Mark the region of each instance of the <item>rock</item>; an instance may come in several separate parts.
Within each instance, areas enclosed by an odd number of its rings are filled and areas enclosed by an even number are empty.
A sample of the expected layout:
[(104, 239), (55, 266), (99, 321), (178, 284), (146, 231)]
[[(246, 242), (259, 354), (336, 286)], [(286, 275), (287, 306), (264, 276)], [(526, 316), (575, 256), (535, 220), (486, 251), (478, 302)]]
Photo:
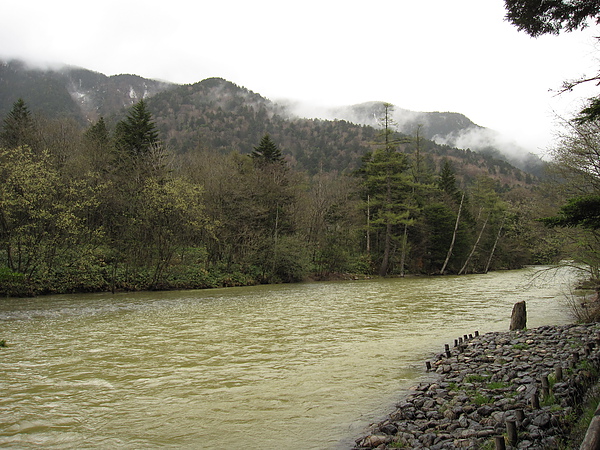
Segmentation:
[(391, 438), (389, 436), (379, 435), (369, 435), (360, 441), (359, 446), (365, 448), (375, 448), (383, 444), (387, 444), (387, 443), (391, 442)]
[(544, 413), (539, 415), (532, 420), (532, 424), (537, 427), (542, 429), (548, 427), (551, 421), (551, 417), (548, 413)]
[(387, 435), (394, 435), (398, 432), (398, 428), (392, 423), (387, 423), (385, 424), (380, 426), (379, 429), (381, 432)]
[[(460, 348), (452, 348), (451, 361), (443, 355), (436, 363), (437, 374), (429, 373), (428, 377), (434, 378), (411, 389), (406, 398), (397, 404), (397, 409), (385, 420), (373, 428), (372, 434), (356, 441), (359, 448), (389, 448), (392, 442), (411, 448), (445, 449), (450, 448), (480, 448), (494, 436), (506, 433), (506, 419), (516, 420), (518, 410), (525, 411), (525, 418), (518, 419), (520, 440), (518, 448), (547, 448), (559, 441), (567, 430), (561, 429), (567, 418), (575, 412), (574, 406), (580, 404), (587, 389), (597, 381), (596, 374), (600, 368), (600, 345), (594, 345), (600, 337), (600, 324), (547, 326), (536, 329), (490, 333), (471, 339)], [(555, 401), (553, 405), (535, 409), (531, 407), (532, 394), (537, 393), (541, 397), (541, 377), (553, 374), (557, 364), (566, 369), (574, 356), (596, 370), (571, 369), (563, 372), (563, 380), (554, 384), (552, 391)], [(490, 402), (481, 405), (480, 399)]]

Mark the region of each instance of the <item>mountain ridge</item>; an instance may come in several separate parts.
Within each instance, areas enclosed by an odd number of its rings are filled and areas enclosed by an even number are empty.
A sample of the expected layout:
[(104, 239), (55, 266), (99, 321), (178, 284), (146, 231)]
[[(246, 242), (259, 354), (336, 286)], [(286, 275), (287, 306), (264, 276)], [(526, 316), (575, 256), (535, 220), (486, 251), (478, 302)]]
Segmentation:
[[(294, 146), (293, 139), (301, 139), (298, 128), (303, 129), (302, 133), (315, 134), (304, 129), (310, 125), (324, 132), (332, 131), (332, 124), (316, 124), (316, 120), (332, 121), (341, 131), (336, 130), (338, 142), (325, 137), (306, 139), (304, 145), (312, 148), (294, 152), (291, 159), (309, 164), (331, 163), (330, 169), (351, 168), (366, 150), (365, 142), (372, 138), (373, 133), (360, 127), (377, 128), (384, 102), (373, 102), (327, 109), (307, 117), (301, 117), (292, 103), (284, 101), (274, 102), (252, 91), (219, 77), (212, 77), (190, 84), (179, 84), (149, 79), (130, 74), (107, 75), (79, 67), (65, 66), (48, 69), (32, 68), (22, 61), (13, 60), (0, 62), (0, 115), (5, 116), (18, 98), (24, 98), (31, 109), (48, 115), (72, 118), (83, 125), (95, 122), (100, 116), (114, 122), (123, 117), (127, 108), (141, 99), (147, 99), (167, 143), (180, 151), (187, 151), (200, 145), (213, 146), (224, 151), (228, 148), (246, 153), (252, 150), (250, 142), (256, 143), (265, 132), (279, 132), (281, 145), (285, 147)], [(494, 131), (475, 124), (463, 114), (452, 112), (417, 112), (395, 107), (394, 116), (400, 133), (413, 136), (418, 128), (424, 137), (440, 145), (476, 150), (485, 155), (504, 160), (535, 175), (539, 175), (541, 160), (521, 149), (504, 152), (494, 143)], [(479, 141), (477, 146), (459, 145)], [(326, 153), (330, 150), (336, 163)]]

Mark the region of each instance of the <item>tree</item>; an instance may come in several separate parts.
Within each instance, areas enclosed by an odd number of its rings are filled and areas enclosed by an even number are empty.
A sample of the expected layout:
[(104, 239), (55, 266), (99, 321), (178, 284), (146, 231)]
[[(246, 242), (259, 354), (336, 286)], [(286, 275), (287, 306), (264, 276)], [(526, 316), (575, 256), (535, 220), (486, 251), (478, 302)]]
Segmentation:
[(165, 147), (159, 137), (158, 131), (144, 100), (134, 104), (126, 118), (118, 123), (115, 130), (114, 149), (111, 167), (113, 174), (117, 178), (119, 183), (134, 183), (139, 188), (147, 177), (166, 177), (168, 173), (168, 155)]
[(269, 134), (267, 132), (262, 138), (258, 146), (253, 149), (251, 156), (257, 165), (262, 165), (272, 163), (276, 163), (283, 164), (284, 161), (281, 150), (277, 146), (271, 139)]
[(19, 98), (13, 105), (12, 109), (4, 120), (2, 130), (0, 134), (0, 145), (10, 149), (26, 145), (32, 146), (34, 139), (34, 124), (29, 110), (23, 99)]
[(541, 222), (550, 227), (575, 227), (579, 226), (586, 229), (595, 230), (600, 229), (600, 195), (597, 194), (580, 197), (570, 198), (565, 205), (561, 207), (557, 216), (539, 219)]
[(318, 275), (325, 275), (336, 272), (340, 273), (354, 271), (350, 266), (358, 260), (356, 251), (359, 246), (359, 234), (361, 230), (358, 204), (358, 180), (349, 176), (322, 172), (312, 176), (309, 189), (302, 197), (302, 209), (301, 218), (303, 232), (306, 236), (306, 242), (311, 252), (313, 266)]
[(460, 203), (462, 195), (458, 188), (454, 169), (451, 163), (446, 159), (445, 159), (441, 170), (439, 176), (437, 184), (439, 188), (444, 192), (456, 203)]
[[(596, 0), (549, 0), (545, 1), (535, 0), (505, 0), (505, 7), (507, 11), (506, 19), (517, 27), (519, 31), (524, 31), (534, 38), (546, 34), (558, 34), (563, 31), (569, 32), (586, 28), (589, 22), (600, 23), (600, 2)], [(577, 120), (581, 122), (593, 121), (600, 118), (600, 98), (595, 97), (588, 100), (588, 106), (578, 113)], [(560, 92), (566, 92), (583, 83), (600, 81), (600, 74), (590, 77), (583, 77), (573, 80), (565, 81)]]
[(126, 118), (118, 123), (116, 129), (116, 142), (117, 148), (126, 154), (132, 156), (142, 156), (150, 153), (152, 148), (160, 145), (159, 133), (153, 120), (152, 115), (148, 109), (146, 102), (142, 99), (132, 107), (130, 112)]
[[(64, 182), (47, 151), (36, 154), (28, 147), (19, 147), (11, 150), (0, 150), (0, 270), (7, 269), (22, 276), (29, 293), (36, 293), (35, 283), (48, 286), (56, 271), (64, 270), (68, 266), (77, 266), (85, 257), (89, 249), (97, 244), (98, 232), (89, 228), (87, 219), (96, 202), (93, 193), (85, 183), (77, 182)], [(65, 287), (68, 283), (63, 276), (61, 283)], [(68, 257), (60, 258), (68, 253)]]
[(537, 37), (546, 34), (558, 34), (563, 30), (568, 32), (588, 27), (588, 20), (593, 20), (596, 24), (600, 23), (600, 3), (596, 0), (577, 0), (573, 1), (557, 0), (544, 1), (536, 0), (504, 0), (507, 11), (506, 19), (514, 25), (521, 31), (526, 31), (531, 37)]
[(557, 206), (558, 213), (553, 215), (546, 214), (541, 222), (550, 227), (566, 228), (564, 235), (568, 242), (562, 245), (562, 251), (569, 250), (568, 258), (587, 265), (594, 279), (600, 278), (600, 253), (598, 243), (600, 239), (600, 209), (600, 124), (597, 120), (583, 123), (572, 120), (563, 134), (552, 152), (553, 162), (550, 167), (551, 172), (557, 179), (554, 185), (564, 202), (562, 206)]
[[(368, 227), (379, 231), (383, 234), (381, 247), (382, 253), (378, 272), (380, 276), (388, 275), (392, 254), (397, 245), (399, 232), (404, 237), (404, 225), (411, 219), (406, 202), (407, 197), (411, 192), (409, 176), (406, 172), (409, 166), (406, 155), (398, 151), (399, 144), (406, 141), (396, 137), (394, 130), (394, 122), (392, 117), (393, 105), (384, 102), (382, 116), (380, 120), (382, 126), (376, 150), (363, 158), (363, 167), (360, 172), (364, 179), (367, 201), (367, 217)], [(372, 232), (368, 228), (367, 233)], [(401, 233), (398, 227), (402, 228)]]
[(164, 277), (176, 254), (181, 254), (186, 246), (191, 246), (198, 243), (200, 237), (209, 224), (204, 212), (201, 187), (180, 178), (174, 178), (160, 182), (152, 178), (147, 178), (136, 200), (135, 222), (131, 223), (130, 233), (132, 249), (138, 263), (151, 269), (152, 278), (150, 282), (151, 288), (159, 288), (163, 283)]

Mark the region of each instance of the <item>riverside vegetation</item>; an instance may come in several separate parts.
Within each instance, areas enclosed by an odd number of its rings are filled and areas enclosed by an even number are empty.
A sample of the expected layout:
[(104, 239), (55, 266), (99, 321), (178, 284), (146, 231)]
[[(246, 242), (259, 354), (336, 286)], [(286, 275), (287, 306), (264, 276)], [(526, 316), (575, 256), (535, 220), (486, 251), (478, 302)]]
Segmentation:
[[(599, 286), (600, 172), (600, 99), (592, 98), (576, 117), (567, 121), (554, 149), (543, 181), (489, 155), (498, 153), (453, 149), (424, 139), (421, 124), (410, 135), (398, 133), (390, 104), (382, 103), (377, 110), (378, 128), (337, 121), (292, 119), (260, 96), (218, 78), (180, 87), (132, 76), (104, 77), (85, 70), (26, 72), (20, 63), (1, 63), (2, 76), (9, 88), (2, 91), (2, 112), (8, 111), (0, 129), (0, 295), (12, 295), (113, 290), (192, 288), (292, 281), (349, 273), (387, 275), (469, 273), (570, 259), (587, 269), (592, 285)], [(577, 30), (600, 21), (595, 2), (538, 5), (528, 1), (506, 0), (507, 20), (532, 37)], [(144, 93), (128, 112), (116, 112), (123, 104), (123, 91), (132, 99), (134, 81)], [(17, 91), (32, 97), (41, 110), (32, 115), (24, 99), (14, 97)], [(565, 82), (564, 91), (599, 79), (599, 75)], [(442, 122), (457, 121), (457, 115), (441, 114)], [(271, 134), (286, 145), (282, 152)], [(41, 111), (55, 111), (55, 116), (44, 116)], [(158, 116), (155, 123), (150, 104)], [(111, 112), (107, 122), (101, 115)]]
[(298, 169), (266, 132), (250, 154), (213, 152), (208, 149), (187, 150), (169, 149), (162, 140), (146, 101), (137, 102), (112, 128), (103, 118), (84, 129), (69, 121), (32, 114), (24, 100), (17, 100), (3, 122), (0, 139), (0, 294), (18, 296), (54, 293), (154, 289), (183, 289), (320, 279), (343, 274), (373, 274), (384, 275), (468, 273), (557, 261), (583, 247), (557, 232), (546, 228), (536, 219), (554, 214), (564, 195), (514, 168), (473, 164), (470, 151), (434, 153), (416, 128), (414, 137), (396, 133), (389, 103), (381, 105), (381, 128), (365, 134), (367, 151), (360, 159), (357, 171), (305, 171)]

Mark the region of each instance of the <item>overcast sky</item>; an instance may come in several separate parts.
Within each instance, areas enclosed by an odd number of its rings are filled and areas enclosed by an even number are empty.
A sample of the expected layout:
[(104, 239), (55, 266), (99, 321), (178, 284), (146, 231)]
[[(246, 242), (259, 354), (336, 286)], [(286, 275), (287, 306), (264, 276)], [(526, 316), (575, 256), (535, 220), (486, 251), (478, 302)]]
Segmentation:
[(0, 5), (0, 57), (71, 64), (107, 74), (131, 73), (178, 83), (193, 83), (209, 77), (222, 77), (275, 101), (284, 98), (326, 106), (348, 105), (368, 101), (387, 101), (399, 107), (419, 111), (459, 111), (480, 125), (502, 131), (533, 151), (540, 152), (552, 144), (556, 115), (569, 116), (592, 92), (593, 85), (559, 97), (550, 91), (560, 88), (562, 81), (596, 73), (598, 65), (594, 35), (598, 29), (533, 39), (505, 21), (504, 0), (374, 0), (369, 2), (349, 0), (307, 0), (290, 2), (270, 0), (185, 1), (181, 0), (105, 0), (99, 3), (76, 0), (1, 0)]

